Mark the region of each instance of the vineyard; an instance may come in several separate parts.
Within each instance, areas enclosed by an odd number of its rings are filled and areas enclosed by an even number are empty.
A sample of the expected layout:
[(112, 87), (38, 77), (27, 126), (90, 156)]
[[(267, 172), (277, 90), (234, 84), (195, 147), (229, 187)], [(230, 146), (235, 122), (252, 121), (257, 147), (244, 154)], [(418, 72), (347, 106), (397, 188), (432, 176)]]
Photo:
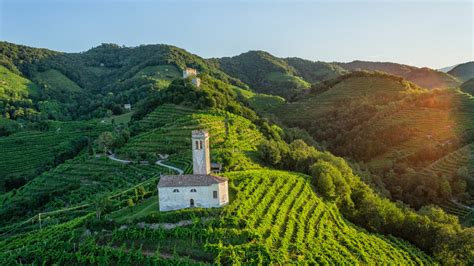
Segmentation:
[(96, 196), (100, 194), (109, 194), (137, 184), (161, 173), (169, 173), (169, 169), (155, 165), (144, 165), (122, 164), (103, 157), (99, 158), (82, 155), (75, 158), (64, 163), (52, 170), (42, 174), (21, 188), (2, 195), (1, 199), (2, 207), (0, 210), (0, 215), (5, 218), (5, 223), (9, 219), (18, 219), (33, 215), (35, 213), (28, 213), (27, 210), (44, 211), (50, 211), (89, 202)]
[(195, 110), (172, 105), (164, 105), (159, 107), (153, 112), (148, 115), (142, 120), (138, 122), (141, 128), (149, 130), (132, 138), (119, 152), (123, 156), (132, 153), (150, 153), (170, 154), (170, 163), (184, 169), (190, 170), (191, 155), (190, 151), (191, 143), (191, 131), (197, 129), (208, 129), (211, 137), (211, 152), (214, 160), (219, 160), (222, 153), (231, 152), (246, 164), (256, 166), (252, 161), (252, 157), (263, 137), (254, 124), (250, 121), (242, 117), (229, 113), (221, 111), (195, 111)]
[[(291, 262), (317, 264), (373, 264), (382, 262), (388, 264), (436, 264), (433, 260), (418, 249), (399, 239), (369, 233), (345, 221), (334, 205), (323, 202), (312, 190), (307, 176), (280, 171), (262, 170), (226, 173), (231, 182), (230, 186), (235, 194), (234, 198), (230, 205), (222, 209), (210, 210), (193, 209), (166, 213), (157, 213), (156, 197), (152, 197), (136, 206), (133, 215), (126, 209), (112, 213), (114, 219), (131, 216), (147, 221), (174, 222), (191, 219), (193, 224), (166, 229), (162, 227), (153, 228), (140, 228), (131, 223), (119, 229), (120, 223), (105, 222), (94, 226), (88, 222), (92, 219), (92, 215), (86, 215), (68, 222), (32, 232), (25, 235), (12, 237), (0, 242), (1, 260), (9, 262), (22, 260), (26, 263), (69, 262), (87, 263), (112, 262), (123, 262), (133, 255), (136, 263), (140, 265), (172, 259), (176, 262), (201, 263), (285, 264)], [(84, 236), (85, 227), (98, 233)], [(37, 256), (40, 249), (42, 256)]]
[(106, 131), (109, 127), (91, 122), (51, 122), (50, 128), (45, 131), (31, 130), (27, 130), (5, 137), (0, 137), (0, 146), (2, 151), (0, 154), (0, 177), (4, 178), (8, 176), (17, 176), (29, 179), (42, 172), (48, 164), (52, 165), (56, 156), (67, 149), (67, 144), (72, 141), (76, 141), (84, 137), (95, 137), (99, 135), (101, 131)]

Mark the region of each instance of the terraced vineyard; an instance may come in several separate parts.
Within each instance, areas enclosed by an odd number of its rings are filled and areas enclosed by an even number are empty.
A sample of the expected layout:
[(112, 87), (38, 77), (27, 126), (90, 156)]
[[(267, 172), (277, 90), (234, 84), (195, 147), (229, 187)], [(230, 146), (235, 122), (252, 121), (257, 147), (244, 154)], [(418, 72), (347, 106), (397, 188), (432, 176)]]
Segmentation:
[[(219, 157), (219, 154), (227, 151), (240, 154), (243, 160), (256, 151), (257, 146), (263, 138), (262, 134), (258, 131), (254, 124), (242, 117), (229, 113), (221, 111), (195, 111), (178, 106), (166, 105), (158, 108), (143, 119), (140, 123), (141, 127), (148, 128), (158, 127), (132, 138), (118, 153), (125, 155), (131, 152), (144, 153), (150, 153), (171, 154), (176, 162), (177, 154), (183, 155), (180, 160), (189, 162), (191, 158), (190, 148), (191, 146), (191, 131), (197, 129), (208, 129), (210, 133), (212, 154), (215, 158)], [(228, 129), (226, 134), (226, 126)]]
[(142, 181), (163, 173), (168, 173), (169, 169), (155, 165), (129, 165), (116, 162), (104, 157), (98, 158), (93, 157), (91, 158), (83, 155), (64, 163), (52, 170), (44, 173), (19, 189), (10, 192), (1, 196), (0, 201), (4, 207), (0, 210), (0, 216), (12, 218), (16, 217), (21, 218), (27, 215), (32, 215), (36, 213), (27, 213), (26, 210), (37, 210), (50, 211), (90, 201), (98, 194), (104, 194), (119, 190), (133, 185)]
[(2, 179), (8, 176), (20, 176), (29, 179), (39, 172), (41, 172), (41, 168), (53, 161), (56, 155), (64, 150), (64, 145), (72, 141), (77, 140), (83, 137), (96, 137), (103, 131), (109, 129), (109, 126), (103, 125), (98, 125), (94, 122), (52, 122), (50, 128), (46, 131), (27, 130), (5, 137), (0, 137), (0, 145), (1, 149), (0, 156), (0, 177)]
[[(332, 109), (336, 105), (340, 102), (347, 102), (348, 97), (352, 100), (356, 99), (361, 100), (367, 97), (372, 97), (376, 93), (397, 93), (401, 92), (407, 88), (397, 80), (391, 79), (384, 77), (372, 76), (374, 77), (353, 77), (346, 80), (343, 80), (332, 87), (330, 89), (315, 96), (311, 96), (307, 97), (303, 100), (297, 101), (282, 107), (275, 111), (275, 113), (282, 116), (285, 121), (301, 122), (305, 122), (310, 118), (316, 114), (321, 114)], [(380, 92), (380, 88), (384, 88), (384, 90)]]
[(437, 161), (427, 168), (420, 172), (421, 175), (428, 176), (437, 176), (444, 175), (447, 177), (449, 177), (456, 173), (461, 167), (467, 167), (471, 159), (471, 153), (474, 145), (466, 145), (466, 146), (451, 153)]
[[(131, 213), (124, 209), (114, 213), (120, 221), (127, 221), (127, 217), (147, 220), (146, 213), (157, 215), (153, 219), (163, 222), (192, 221), (191, 225), (166, 229), (162, 227), (151, 229), (138, 228), (134, 221), (118, 230), (119, 223), (113, 230), (96, 228), (98, 234), (93, 234), (88, 241), (99, 247), (116, 247), (125, 242), (120, 249), (138, 250), (147, 256), (173, 254), (175, 258), (188, 257), (195, 263), (246, 264), (285, 264), (290, 263), (313, 264), (390, 264), (417, 265), (436, 264), (430, 257), (411, 245), (397, 238), (368, 233), (344, 220), (335, 206), (322, 201), (314, 192), (309, 183), (309, 177), (301, 174), (269, 170), (251, 170), (239, 172), (230, 172), (225, 174), (230, 180), (233, 198), (230, 205), (222, 209), (210, 210), (194, 209), (165, 213), (148, 210), (158, 208), (152, 198), (134, 207), (138, 213)], [(0, 250), (5, 251), (20, 244), (11, 239), (0, 244)], [(70, 254), (74, 240), (66, 244), (57, 252)], [(74, 228), (78, 237), (84, 229)], [(51, 247), (45, 245), (44, 252), (50, 253)], [(7, 254), (15, 259), (16, 250)]]
[(225, 209), (225, 216), (244, 221), (244, 228), (260, 235), (259, 243), (276, 255), (271, 261), (283, 263), (292, 260), (302, 262), (324, 264), (328, 263), (343, 264), (349, 264), (400, 263), (431, 264), (432, 260), (422, 252), (400, 240), (387, 238), (379, 235), (370, 234), (346, 222), (335, 207), (327, 204), (317, 197), (311, 188), (307, 176), (277, 171), (245, 171), (225, 174), (232, 182), (232, 186), (237, 192), (236, 198), (229, 207)]

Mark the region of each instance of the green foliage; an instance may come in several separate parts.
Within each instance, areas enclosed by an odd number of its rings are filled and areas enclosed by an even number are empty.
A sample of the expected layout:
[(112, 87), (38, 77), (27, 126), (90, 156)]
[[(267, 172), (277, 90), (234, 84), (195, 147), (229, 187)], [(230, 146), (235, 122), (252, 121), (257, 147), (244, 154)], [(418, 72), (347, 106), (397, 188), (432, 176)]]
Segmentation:
[(214, 109), (206, 111), (201, 111), (180, 106), (166, 104), (160, 106), (141, 120), (135, 122), (132, 126), (139, 132), (143, 132), (131, 138), (129, 142), (118, 151), (124, 155), (158, 153), (172, 155), (171, 162), (175, 162), (183, 168), (189, 170), (191, 159), (191, 131), (197, 129), (208, 129), (211, 136), (211, 147), (213, 160), (224, 164), (225, 169), (241, 169), (258, 167), (255, 161), (257, 146), (265, 138), (255, 125), (249, 120), (231, 113)]
[(63, 122), (43, 121), (28, 125), (30, 128), (17, 128), (18, 132), (5, 137), (0, 138), (0, 146), (2, 147), (0, 155), (0, 176), (1, 190), (9, 191), (20, 187), (37, 175), (54, 167), (75, 156), (84, 148), (88, 145), (88, 138), (95, 138), (108, 127), (98, 125), (92, 122)]
[[(385, 234), (389, 234), (406, 239), (431, 254), (438, 260), (444, 263), (452, 263), (463, 264), (472, 261), (474, 257), (474, 252), (464, 252), (470, 249), (474, 243), (474, 231), (467, 229), (462, 229), (456, 217), (445, 214), (441, 209), (431, 210), (427, 216), (427, 209), (422, 209), (418, 215), (411, 209), (399, 203), (395, 204), (389, 200), (378, 195), (367, 185), (361, 181), (359, 177), (355, 175), (345, 161), (328, 153), (322, 153), (307, 145), (302, 140), (298, 140), (285, 147), (285, 143), (265, 142), (262, 146), (274, 146), (273, 149), (281, 147), (280, 152), (285, 159), (276, 165), (285, 169), (296, 170), (313, 175), (313, 181), (319, 192), (329, 200), (335, 200), (341, 211), (349, 220), (372, 231)], [(473, 240), (462, 243), (457, 242), (457, 238), (466, 235), (471, 235)], [(265, 160), (265, 152), (261, 158)]]
[(427, 68), (418, 68), (411, 66), (387, 62), (354, 61), (349, 63), (339, 63), (339, 65), (346, 69), (353, 71), (375, 71), (382, 72), (401, 77), (416, 84), (421, 87), (433, 89), (434, 88), (451, 88), (459, 86), (459, 80), (447, 73)]
[(468, 80), (461, 85), (460, 87), (462, 91), (468, 93), (472, 95), (474, 95), (474, 78), (473, 78), (469, 80)]
[(254, 90), (260, 93), (273, 94), (288, 98), (310, 86), (308, 83), (302, 79), (296, 76), (296, 72), (294, 68), (289, 65), (284, 59), (277, 58), (266, 52), (260, 51), (251, 51), (234, 57), (225, 57), (218, 60), (218, 64), (221, 69), (230, 75), (238, 78), (250, 86)]
[(328, 80), (333, 79), (339, 76), (347, 73), (347, 70), (338, 65), (333, 63), (319, 62), (320, 61), (315, 62), (299, 58), (294, 57), (292, 58), (286, 58), (285, 61), (296, 70), (296, 74), (302, 77), (309, 82), (314, 84), (320, 82)]
[(469, 79), (473, 79), (474, 77), (474, 63), (473, 61), (462, 64), (459, 64), (447, 73), (455, 77), (464, 82), (468, 81)]

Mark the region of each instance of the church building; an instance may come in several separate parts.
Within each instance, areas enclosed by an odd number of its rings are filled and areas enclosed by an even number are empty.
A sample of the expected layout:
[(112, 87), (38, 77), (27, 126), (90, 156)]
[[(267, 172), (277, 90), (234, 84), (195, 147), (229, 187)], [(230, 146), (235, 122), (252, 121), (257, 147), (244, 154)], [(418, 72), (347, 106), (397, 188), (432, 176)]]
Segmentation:
[(229, 203), (228, 194), (228, 181), (226, 178), (211, 174), (211, 167), (209, 145), (209, 132), (202, 130), (193, 130), (192, 135), (193, 175), (165, 175), (161, 176), (158, 186), (159, 204), (160, 211), (165, 211), (176, 210), (186, 208), (199, 207), (204, 208), (221, 207)]

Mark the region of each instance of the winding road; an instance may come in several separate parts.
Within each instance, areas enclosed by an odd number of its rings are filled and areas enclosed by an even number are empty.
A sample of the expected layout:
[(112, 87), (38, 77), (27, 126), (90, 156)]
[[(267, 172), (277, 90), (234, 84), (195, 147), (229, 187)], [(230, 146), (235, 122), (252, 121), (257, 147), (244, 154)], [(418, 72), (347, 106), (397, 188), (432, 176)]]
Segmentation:
[[(184, 172), (185, 171), (181, 169), (170, 165), (165, 164), (162, 162), (166, 160), (157, 160), (155, 163), (155, 164), (178, 172), (179, 175), (182, 175)], [(115, 154), (110, 154), (112, 155), (108, 155), (108, 158), (114, 161), (126, 164), (132, 163), (132, 161), (128, 160), (118, 159), (120, 158), (115, 157)], [(148, 161), (141, 161), (140, 164), (148, 164)]]

